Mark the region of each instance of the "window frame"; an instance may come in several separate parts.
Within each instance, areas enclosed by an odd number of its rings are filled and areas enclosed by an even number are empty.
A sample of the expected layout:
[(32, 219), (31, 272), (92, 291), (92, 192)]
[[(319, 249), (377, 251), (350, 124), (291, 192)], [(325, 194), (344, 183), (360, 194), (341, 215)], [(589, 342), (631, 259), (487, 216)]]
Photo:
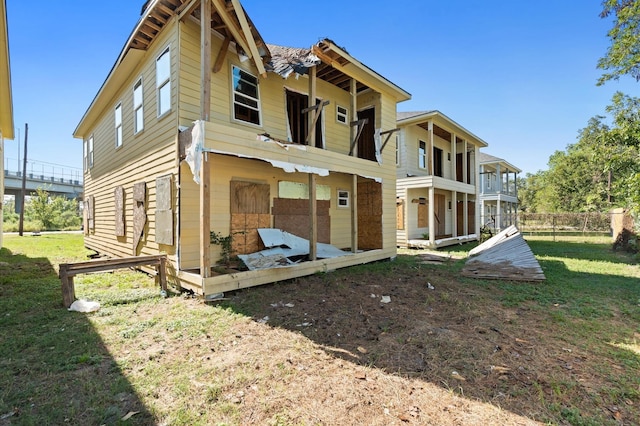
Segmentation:
[(396, 162), (396, 166), (400, 166), (401, 165), (400, 150), (400, 137), (401, 136), (397, 135), (395, 137), (395, 148)]
[[(262, 113), (260, 91), (259, 79), (250, 72), (234, 64), (231, 64), (231, 82), (231, 116), (234, 121), (251, 126), (262, 127)], [(238, 72), (239, 81), (243, 81), (254, 86), (257, 99), (248, 94), (236, 90), (236, 69)], [(237, 116), (236, 109), (236, 105), (241, 108), (256, 112), (257, 122), (251, 121), (250, 119), (246, 120)], [(249, 102), (254, 101), (257, 107), (253, 107), (245, 103), (236, 101), (236, 96), (244, 98)], [(255, 82), (242, 78), (242, 73), (243, 73), (252, 78)], [(246, 115), (250, 118), (250, 113)]]
[(339, 208), (349, 208), (350, 206), (350, 192), (349, 190), (341, 189), (337, 189), (337, 193), (336, 191), (337, 197), (336, 206)]
[(425, 141), (419, 140), (418, 149), (418, 168), (424, 170), (428, 169), (427, 168), (428, 163), (427, 158), (427, 144)]
[[(172, 108), (171, 91), (171, 49), (168, 45), (156, 59), (156, 93), (157, 113), (157, 117), (160, 118), (171, 112)], [(162, 94), (166, 92), (167, 85), (169, 91), (168, 106), (164, 106), (162, 102)], [(159, 72), (163, 69), (159, 66), (164, 66), (164, 60), (166, 54), (168, 70), (166, 77)]]
[[(144, 130), (144, 95), (143, 80), (141, 76), (133, 85), (132, 99), (133, 107), (134, 135), (136, 135)], [(139, 103), (136, 102), (136, 92), (139, 88)], [(141, 114), (139, 118), (138, 112)]]
[(88, 139), (85, 139), (83, 142), (83, 170), (86, 172), (88, 169)]
[(117, 149), (122, 147), (123, 143), (123, 134), (122, 111), (122, 102), (119, 102), (114, 109), (114, 119), (115, 141), (115, 148)]
[(93, 167), (94, 165), (94, 138), (93, 133), (88, 139), (88, 167), (89, 169)]
[[(349, 109), (340, 105), (336, 104), (336, 122), (345, 125), (349, 125)], [(341, 120), (341, 117), (343, 117), (344, 121)], [(339, 111), (342, 109), (344, 112)]]

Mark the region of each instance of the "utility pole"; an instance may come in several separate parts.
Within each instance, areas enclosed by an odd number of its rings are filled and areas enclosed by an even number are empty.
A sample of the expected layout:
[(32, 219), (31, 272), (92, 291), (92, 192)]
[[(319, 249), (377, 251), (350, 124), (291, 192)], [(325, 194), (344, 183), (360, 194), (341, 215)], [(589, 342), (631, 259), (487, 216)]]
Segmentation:
[(27, 155), (27, 147), (28, 129), (28, 125), (29, 124), (25, 123), (24, 151), (23, 169), (22, 180), (22, 186), (21, 197), (22, 201), (21, 204), (22, 206), (20, 214), (19, 225), (19, 235), (23, 237), (23, 227), (25, 204), (26, 182)]

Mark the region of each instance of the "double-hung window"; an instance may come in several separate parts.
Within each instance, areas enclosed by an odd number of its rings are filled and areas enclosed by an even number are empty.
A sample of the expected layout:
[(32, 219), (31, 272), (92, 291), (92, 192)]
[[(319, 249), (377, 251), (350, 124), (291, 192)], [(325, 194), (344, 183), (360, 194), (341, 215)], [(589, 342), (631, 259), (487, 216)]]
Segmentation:
[(258, 79), (254, 76), (243, 70), (233, 65), (232, 70), (233, 111), (233, 115), (234, 119), (260, 125), (260, 102), (258, 84)]
[(348, 109), (337, 104), (336, 109), (336, 121), (343, 124), (348, 124)]
[(143, 100), (143, 92), (142, 79), (140, 79), (134, 84), (133, 95), (134, 124), (134, 134), (139, 132), (144, 129), (144, 123)]
[(93, 147), (94, 143), (93, 142), (93, 134), (88, 140), (88, 166), (89, 168), (93, 167), (94, 162)]
[(122, 145), (123, 141), (122, 122), (122, 104), (118, 104), (115, 108), (114, 114), (115, 120), (114, 118), (115, 132), (115, 147), (118, 148)]
[(156, 60), (156, 83), (158, 118), (171, 110), (171, 81), (170, 77), (171, 73), (170, 64), (170, 49), (168, 46)]
[(423, 141), (419, 141), (418, 158), (418, 164), (419, 168), (424, 169), (426, 169), (427, 165), (427, 154), (426, 143)]

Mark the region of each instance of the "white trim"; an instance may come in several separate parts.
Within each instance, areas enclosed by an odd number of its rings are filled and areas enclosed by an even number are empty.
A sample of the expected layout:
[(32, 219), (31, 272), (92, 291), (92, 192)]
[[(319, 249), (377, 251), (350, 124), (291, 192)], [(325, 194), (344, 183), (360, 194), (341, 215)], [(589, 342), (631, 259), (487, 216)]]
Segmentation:
[[(349, 125), (349, 109), (340, 105), (336, 104), (336, 122), (337, 122), (344, 125)], [(342, 117), (344, 117), (344, 121), (339, 120)], [(344, 110), (344, 112), (341, 112), (340, 109)]]
[[(144, 92), (143, 79), (141, 75), (135, 82), (133, 86), (132, 96), (133, 110), (133, 119), (134, 135), (138, 134), (144, 130)], [(140, 102), (136, 104), (136, 89), (139, 88)], [(141, 122), (139, 122), (138, 117), (138, 110), (140, 113), (140, 118)]]
[(115, 148), (117, 149), (123, 146), (123, 133), (122, 110), (122, 102), (119, 102), (114, 109), (114, 119), (115, 141)]
[[(230, 75), (231, 79), (231, 116), (234, 121), (245, 124), (260, 127), (262, 127), (262, 112), (260, 96), (260, 91), (259, 78), (250, 72), (234, 64), (231, 64), (231, 71)], [(252, 81), (244, 80), (247, 84), (252, 84), (255, 86), (257, 98), (254, 98), (248, 94), (236, 91), (235, 84), (235, 69), (255, 79), (255, 84)], [(242, 119), (236, 117), (235, 105), (257, 112), (258, 123)], [(236, 95), (237, 95), (249, 101), (254, 101), (256, 105), (256, 108), (241, 102), (236, 102)], [(241, 82), (243, 76), (239, 76)]]
[(350, 191), (338, 188), (337, 191), (337, 199), (336, 206), (339, 208), (349, 208), (350, 206)]
[[(162, 50), (160, 54), (156, 57), (155, 64), (156, 86), (155, 93), (156, 91), (157, 117), (159, 118), (170, 112), (172, 108), (171, 93), (171, 48), (169, 44), (167, 47)], [(158, 65), (161, 59), (163, 59), (165, 54), (168, 61), (168, 72), (166, 76), (160, 74)], [(163, 107), (162, 102), (161, 102), (163, 92), (166, 96), (166, 91), (167, 85), (169, 90), (168, 107)], [(158, 79), (162, 77), (162, 81)]]

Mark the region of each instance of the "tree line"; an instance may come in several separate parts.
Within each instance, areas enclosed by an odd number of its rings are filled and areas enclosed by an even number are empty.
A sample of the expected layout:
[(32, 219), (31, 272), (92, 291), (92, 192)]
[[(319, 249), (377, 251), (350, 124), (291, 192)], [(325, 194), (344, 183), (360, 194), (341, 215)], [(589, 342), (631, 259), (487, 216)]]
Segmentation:
[[(606, 211), (615, 207), (623, 207), (640, 214), (640, 99), (618, 92), (613, 97), (610, 105), (605, 108), (605, 114), (592, 117), (580, 132), (576, 143), (569, 144), (564, 151), (557, 151), (549, 157), (548, 170), (530, 173), (518, 180), (518, 186), (521, 209), (528, 212), (575, 212)], [(608, 34), (611, 43), (604, 57), (600, 59), (597, 65), (604, 73), (595, 84), (600, 85), (627, 75), (640, 81), (640, 0), (604, 0), (601, 18), (612, 18), (613, 25)]]

